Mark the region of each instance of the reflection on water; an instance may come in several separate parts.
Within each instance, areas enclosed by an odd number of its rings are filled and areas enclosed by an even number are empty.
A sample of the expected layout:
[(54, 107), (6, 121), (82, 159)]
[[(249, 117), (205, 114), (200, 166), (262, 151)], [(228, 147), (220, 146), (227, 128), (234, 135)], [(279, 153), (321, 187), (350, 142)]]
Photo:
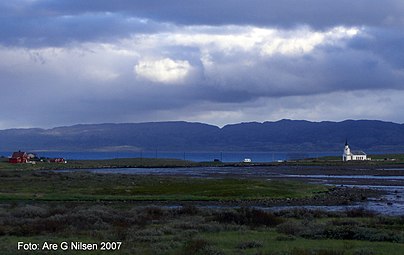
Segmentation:
[(335, 179), (383, 179), (392, 180), (396, 179), (400, 180), (404, 180), (404, 176), (387, 176), (369, 175), (285, 175), (285, 177), (298, 178), (309, 178), (330, 179), (328, 178)]
[(378, 170), (391, 170), (404, 171), (404, 168), (383, 168), (379, 169), (375, 169)]
[(274, 211), (278, 211), (290, 209), (303, 208), (313, 210), (324, 210), (341, 212), (349, 210), (362, 208), (366, 210), (373, 211), (385, 215), (396, 216), (400, 216), (404, 215), (404, 186), (389, 186), (367, 185), (343, 185), (346, 187), (350, 187), (382, 190), (388, 193), (380, 199), (376, 199), (370, 200), (363, 202), (357, 203), (353, 205), (329, 206), (287, 206), (265, 207), (257, 207), (264, 210)]
[(394, 186), (372, 185), (345, 185), (343, 186), (352, 187), (363, 188), (381, 190), (386, 191), (387, 195), (383, 196), (381, 199), (371, 200), (364, 203), (363, 208), (388, 215), (404, 215), (404, 186)]

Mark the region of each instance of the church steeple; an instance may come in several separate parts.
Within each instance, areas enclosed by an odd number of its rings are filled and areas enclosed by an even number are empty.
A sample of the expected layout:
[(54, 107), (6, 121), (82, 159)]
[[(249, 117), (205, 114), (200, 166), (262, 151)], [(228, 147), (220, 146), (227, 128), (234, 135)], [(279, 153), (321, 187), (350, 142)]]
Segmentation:
[(352, 159), (352, 157), (349, 145), (347, 141), (347, 140), (346, 138), (345, 147), (344, 145), (343, 161), (353, 160)]

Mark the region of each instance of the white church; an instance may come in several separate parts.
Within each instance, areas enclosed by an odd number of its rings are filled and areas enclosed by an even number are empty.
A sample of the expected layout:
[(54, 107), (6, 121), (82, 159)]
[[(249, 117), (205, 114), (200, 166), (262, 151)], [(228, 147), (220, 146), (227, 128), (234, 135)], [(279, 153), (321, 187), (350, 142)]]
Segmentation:
[(351, 151), (351, 150), (347, 141), (346, 141), (344, 149), (344, 152), (342, 158), (343, 161), (349, 161), (354, 160), (358, 161), (362, 160), (370, 160), (370, 158), (368, 158), (366, 153), (362, 151)]

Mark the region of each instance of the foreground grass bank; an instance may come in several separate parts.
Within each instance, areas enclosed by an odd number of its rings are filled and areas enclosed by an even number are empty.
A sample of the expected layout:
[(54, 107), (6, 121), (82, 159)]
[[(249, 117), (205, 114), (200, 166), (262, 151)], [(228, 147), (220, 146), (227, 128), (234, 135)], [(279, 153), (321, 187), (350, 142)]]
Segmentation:
[[(304, 210), (296, 210), (273, 213), (248, 208), (230, 209), (203, 209), (192, 206), (177, 208), (141, 207), (123, 203), (98, 203), (56, 202), (6, 203), (2, 202), (0, 209), (0, 253), (5, 255), (18, 254), (151, 254), (161, 255), (204, 254), (210, 255), (243, 254), (296, 255), (401, 255), (404, 248), (404, 217), (379, 217), (362, 210), (349, 211), (340, 213)], [(60, 251), (46, 251), (41, 249), (36, 251), (17, 251), (17, 242), (35, 243), (42, 247), (45, 242), (59, 245), (63, 242), (78, 242), (99, 244), (98, 249), (90, 251), (74, 250)], [(100, 250), (100, 242), (121, 242), (121, 248), (107, 251)]]

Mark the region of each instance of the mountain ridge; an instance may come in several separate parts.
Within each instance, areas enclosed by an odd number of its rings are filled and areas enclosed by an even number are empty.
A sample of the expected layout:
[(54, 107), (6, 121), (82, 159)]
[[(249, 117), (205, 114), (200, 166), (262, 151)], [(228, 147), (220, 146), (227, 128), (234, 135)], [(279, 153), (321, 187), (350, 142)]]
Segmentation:
[(209, 124), (197, 122), (174, 121), (130, 123), (77, 124), (70, 126), (63, 126), (46, 129), (38, 128), (17, 128), (0, 130), (0, 151), (29, 150), (94, 151), (108, 149), (145, 151), (149, 150), (182, 151), (340, 151), (347, 138), (353, 149), (357, 149), (384, 152), (399, 152), (404, 151), (404, 124), (375, 120), (346, 120), (338, 122), (329, 121), (313, 122), (314, 121), (282, 119), (277, 121), (249, 122), (230, 124), (220, 127)]

